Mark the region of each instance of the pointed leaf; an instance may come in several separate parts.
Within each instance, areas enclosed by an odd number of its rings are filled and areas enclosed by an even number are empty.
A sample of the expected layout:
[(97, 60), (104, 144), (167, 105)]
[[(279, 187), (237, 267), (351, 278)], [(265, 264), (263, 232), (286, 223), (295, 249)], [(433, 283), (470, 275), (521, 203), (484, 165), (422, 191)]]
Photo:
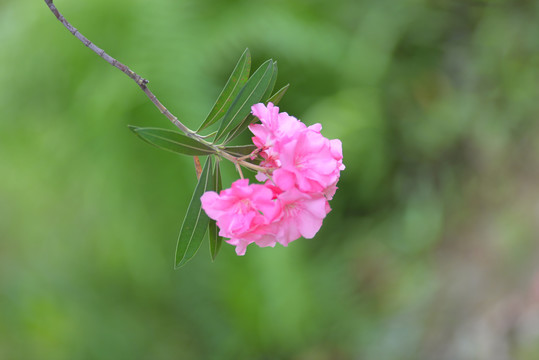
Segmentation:
[(132, 126), (128, 127), (143, 140), (157, 147), (176, 153), (193, 156), (214, 154), (216, 152), (210, 147), (194, 139), (177, 132), (165, 129), (155, 128), (144, 128)]
[[(208, 227), (209, 238), (210, 250), (210, 254), (213, 261), (216, 257), (220, 249), (223, 239), (219, 234), (219, 228), (218, 228), (215, 220), (210, 219)], [(213, 185), (214, 191), (219, 193), (222, 189), (222, 185), (220, 168), (218, 159), (215, 164), (212, 176)]]
[(210, 246), (210, 254), (212, 261), (216, 261), (215, 260), (220, 249), (222, 244), (223, 239), (219, 234), (219, 229), (217, 225), (215, 220), (211, 219), (210, 220), (208, 227), (209, 238)]
[(222, 117), (230, 107), (234, 99), (248, 80), (251, 63), (251, 58), (249, 50), (247, 48), (240, 58), (235, 67), (212, 109), (197, 131), (197, 133), (213, 124), (222, 118)]
[(228, 135), (230, 131), (231, 131), (248, 116), (251, 110), (251, 106), (261, 101), (262, 97), (270, 84), (272, 78), (273, 68), (273, 61), (270, 59), (260, 66), (252, 76), (248, 80), (221, 121), (221, 125), (216, 136), (215, 141), (216, 141)]
[(267, 89), (262, 98), (262, 100), (266, 102), (272, 93), (277, 79), (278, 71), (277, 61), (274, 61), (273, 64), (273, 72), (271, 80), (269, 85)]
[(275, 105), (277, 105), (283, 97), (290, 85), (291, 84), (287, 84), (270, 97), (267, 101), (267, 103), (271, 102), (272, 103)]
[(213, 190), (213, 182), (211, 177), (212, 163), (212, 156), (207, 159), (197, 185), (194, 192), (181, 228), (177, 244), (175, 259), (175, 268), (179, 268), (183, 265), (195, 255), (199, 248), (206, 232), (210, 220), (202, 208), (200, 198), (205, 191)]
[(250, 124), (258, 121), (258, 118), (251, 114), (250, 114), (238, 125), (228, 134), (224, 143), (228, 143), (238, 136), (244, 131), (245, 131)]
[(248, 145), (234, 146), (228, 146), (224, 148), (225, 151), (234, 156), (239, 157), (249, 155), (254, 151), (257, 149), (256, 145), (252, 144)]

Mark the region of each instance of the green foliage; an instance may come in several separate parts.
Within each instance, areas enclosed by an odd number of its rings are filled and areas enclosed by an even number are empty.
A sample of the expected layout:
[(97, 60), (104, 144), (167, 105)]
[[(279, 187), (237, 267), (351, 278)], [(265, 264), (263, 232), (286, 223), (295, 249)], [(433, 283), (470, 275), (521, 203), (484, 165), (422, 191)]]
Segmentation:
[(252, 105), (260, 102), (266, 92), (271, 84), (275, 67), (274, 62), (270, 59), (263, 63), (247, 81), (221, 121), (221, 124), (214, 140), (218, 141), (227, 135), (250, 114)]
[[(209, 241), (210, 249), (210, 254), (213, 261), (216, 257), (221, 247), (223, 239), (219, 234), (219, 229), (215, 220), (211, 219), (208, 226)], [(215, 163), (212, 173), (213, 189), (219, 193), (222, 189), (222, 181), (220, 167), (220, 163), (218, 159)]]
[(252, 144), (248, 145), (232, 146), (227, 146), (223, 149), (232, 155), (240, 157), (245, 156), (250, 154), (254, 151), (256, 150), (256, 145)]
[(181, 154), (194, 156), (201, 155), (207, 155), (215, 153), (215, 150), (201, 142), (177, 132), (164, 129), (154, 128), (142, 128), (134, 126), (129, 126), (130, 129), (143, 140), (162, 149)]
[(178, 239), (175, 258), (175, 268), (179, 268), (192, 258), (198, 250), (204, 237), (209, 224), (209, 218), (203, 210), (201, 206), (200, 198), (204, 192), (214, 190), (218, 184), (213, 175), (212, 157), (210, 156), (207, 160), (201, 174), (196, 187), (194, 191), (185, 217), (182, 226)]
[(251, 62), (251, 56), (249, 51), (247, 48), (242, 55), (215, 103), (212, 109), (197, 131), (198, 132), (210, 126), (222, 118), (222, 117), (228, 110), (236, 97), (247, 81), (249, 77)]
[[(225, 144), (247, 129), (248, 124), (252, 123), (255, 118), (250, 114), (252, 106), (263, 99), (269, 99), (277, 79), (277, 63), (272, 60), (268, 60), (258, 68), (252, 76), (248, 77), (250, 69), (251, 59), (250, 53), (247, 48), (240, 58), (209, 114), (200, 126), (197, 132), (210, 126), (222, 118), (220, 127), (215, 136), (215, 140), (209, 144), (204, 138), (211, 137), (190, 133), (185, 135), (171, 130), (154, 128), (144, 128), (133, 126), (128, 127), (143, 140), (162, 149), (181, 154), (194, 156), (214, 154), (221, 157), (221, 151), (227, 152), (231, 155), (241, 157), (249, 154), (254, 151), (254, 147), (250, 145), (223, 147), (217, 144), (220, 138), (225, 137)], [(209, 232), (210, 252), (213, 261), (216, 257), (222, 243), (222, 239), (218, 234), (217, 222), (209, 219), (201, 208), (200, 197), (204, 192), (222, 188), (221, 174), (219, 167), (219, 160), (212, 166), (211, 156), (207, 162), (194, 192), (179, 235), (175, 258), (175, 268), (179, 268), (194, 256), (199, 248), (207, 228)], [(270, 98), (280, 100), (286, 90), (286, 86)]]
[(270, 102), (274, 104), (275, 105), (279, 104), (279, 103), (288, 89), (290, 85), (288, 84), (286, 85), (280, 89), (267, 100), (267, 102)]
[(273, 68), (272, 70), (272, 74), (270, 82), (260, 100), (264, 100), (266, 103), (271, 96), (273, 92), (276, 82), (278, 74), (278, 70), (277, 61), (273, 61), (272, 64)]

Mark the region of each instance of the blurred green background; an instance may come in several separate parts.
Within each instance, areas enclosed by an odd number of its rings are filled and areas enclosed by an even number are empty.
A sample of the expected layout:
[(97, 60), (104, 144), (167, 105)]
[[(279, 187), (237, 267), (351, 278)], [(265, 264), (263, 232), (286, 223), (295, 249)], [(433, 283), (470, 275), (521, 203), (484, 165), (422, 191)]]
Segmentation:
[(350, 0), (226, 1), (212, 0), (55, 1), (61, 12), (88, 38), (146, 78), (161, 101), (191, 128), (204, 119), (243, 49), (249, 46), (256, 66), (269, 57), (279, 61), (278, 87), (292, 83), (280, 107), (309, 124), (322, 122), (324, 136), (343, 140), (345, 166), (331, 212), (315, 239), (294, 241), (288, 248), (249, 248), (245, 257), (237, 257), (232, 246), (224, 244), (216, 263), (211, 263), (206, 242), (192, 262), (174, 272), (173, 257), (178, 232), (195, 182), (192, 160), (156, 149), (138, 140), (126, 125), (171, 127), (132, 81), (88, 50), (61, 26), (42, 1), (0, 1), (0, 290), (0, 359), (443, 359), (539, 359), (539, 83), (539, 1)]

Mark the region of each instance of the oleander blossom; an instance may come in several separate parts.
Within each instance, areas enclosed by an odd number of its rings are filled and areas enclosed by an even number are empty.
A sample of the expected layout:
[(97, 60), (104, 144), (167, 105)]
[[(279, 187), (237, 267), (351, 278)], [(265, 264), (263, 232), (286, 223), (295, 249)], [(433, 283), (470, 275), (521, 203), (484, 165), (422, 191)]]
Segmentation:
[(248, 245), (254, 243), (261, 247), (273, 246), (277, 243), (287, 246), (291, 242), (301, 237), (313, 238), (322, 226), (323, 219), (331, 210), (328, 201), (332, 199), (336, 191), (340, 173), (344, 169), (341, 143), (339, 139), (329, 140), (321, 134), (322, 125), (316, 124), (308, 127), (296, 118), (285, 113), (280, 113), (278, 108), (269, 102), (267, 106), (260, 103), (252, 106), (252, 113), (260, 120), (260, 124), (252, 124), (248, 127), (254, 135), (252, 139), (261, 159), (260, 165), (267, 171), (257, 173), (257, 180), (266, 182), (262, 184), (251, 184), (245, 179), (235, 181), (229, 189), (222, 190), (219, 194), (213, 191), (207, 192), (201, 197), (202, 207), (210, 218), (215, 219), (220, 230), (219, 235), (228, 238), (227, 242), (235, 246), (237, 255), (244, 255)]
[(234, 182), (230, 188), (223, 190), (218, 194), (213, 191), (205, 192), (201, 198), (202, 206), (208, 216), (216, 221), (220, 230), (219, 235), (230, 239), (226, 242), (236, 246), (237, 255), (243, 255), (248, 244), (255, 242), (261, 246), (274, 246), (275, 242), (268, 241), (268, 236), (270, 231), (269, 226), (280, 215), (281, 209), (279, 205), (274, 199), (274, 193), (270, 188), (259, 184), (249, 184), (247, 179), (241, 179)]
[(273, 224), (272, 232), (275, 233), (276, 241), (286, 247), (290, 242), (302, 237), (309, 239), (314, 237), (321, 227), (324, 218), (329, 210), (328, 200), (320, 193), (306, 193), (294, 188), (281, 193), (277, 198), (278, 203), (281, 210), (281, 216)]
[[(304, 124), (294, 117), (284, 113), (279, 113), (279, 108), (270, 103), (266, 106), (261, 103), (252, 106), (252, 114), (261, 120), (261, 124), (251, 124), (249, 127), (250, 131), (255, 135), (252, 139), (254, 143), (260, 151), (260, 154), (263, 159), (261, 165), (268, 168), (278, 168), (280, 165), (280, 145), (292, 139), (303, 130), (307, 127)], [(267, 178), (262, 174), (258, 174), (257, 179), (263, 181)]]

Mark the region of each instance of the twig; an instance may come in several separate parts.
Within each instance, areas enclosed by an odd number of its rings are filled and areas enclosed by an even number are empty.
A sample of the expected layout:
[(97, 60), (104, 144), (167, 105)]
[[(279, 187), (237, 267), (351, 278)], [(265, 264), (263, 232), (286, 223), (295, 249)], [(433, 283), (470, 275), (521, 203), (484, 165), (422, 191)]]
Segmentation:
[(56, 17), (68, 30), (71, 33), (85, 45), (110, 64), (124, 73), (134, 81), (140, 87), (162, 114), (163, 114), (178, 128), (188, 136), (198, 138), (198, 136), (193, 131), (188, 128), (161, 103), (146, 85), (149, 81), (147, 79), (143, 78), (125, 65), (109, 55), (102, 49), (97, 46), (84, 36), (64, 18), (53, 3), (53, 0), (44, 0), (51, 11)]
[(238, 162), (235, 162), (234, 164), (236, 168), (236, 169), (238, 172), (241, 179), (244, 179), (243, 173), (242, 172), (241, 167)]
[(239, 161), (242, 161), (247, 159), (251, 159), (251, 160), (255, 159), (258, 154), (265, 149), (259, 148), (257, 148), (254, 150), (249, 154), (239, 157), (238, 158)]
[[(255, 171), (260, 171), (266, 173), (268, 170), (262, 167), (249, 163), (242, 158), (237, 158), (222, 150), (220, 147), (208, 142), (203, 139), (204, 137), (196, 133), (188, 128), (161, 103), (146, 85), (149, 81), (136, 73), (122, 63), (112, 57), (103, 50), (97, 46), (84, 36), (64, 18), (53, 3), (53, 0), (44, 0), (51, 11), (56, 17), (68, 30), (71, 33), (85, 45), (111, 65), (124, 73), (134, 81), (148, 97), (157, 108), (163, 114), (179, 129), (188, 136), (214, 149), (216, 154), (234, 163), (237, 167), (240, 165)], [(198, 178), (200, 175), (201, 170), (197, 164), (197, 157), (194, 158)], [(239, 171), (242, 178), (241, 170)]]

